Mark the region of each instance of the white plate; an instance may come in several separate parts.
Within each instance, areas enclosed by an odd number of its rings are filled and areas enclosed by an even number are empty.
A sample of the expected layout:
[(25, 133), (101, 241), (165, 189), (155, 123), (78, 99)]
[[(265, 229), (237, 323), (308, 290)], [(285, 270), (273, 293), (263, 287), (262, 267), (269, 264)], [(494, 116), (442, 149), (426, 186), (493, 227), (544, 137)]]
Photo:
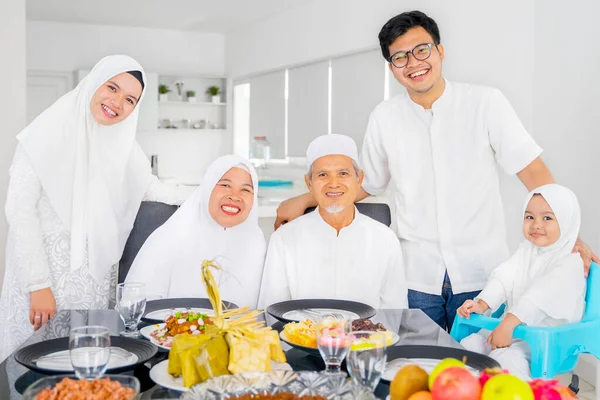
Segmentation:
[(354, 320), (356, 319), (360, 319), (359, 315), (355, 313), (350, 311), (337, 309), (317, 308), (311, 308), (311, 312), (305, 312), (301, 310), (292, 310), (285, 313), (281, 316), (285, 319), (295, 321), (301, 321), (307, 319), (316, 320), (315, 313), (322, 315), (336, 314), (340, 314), (346, 319)]
[[(71, 363), (70, 354), (70, 350), (64, 350), (52, 353), (51, 353), (42, 357), (36, 362), (36, 367), (57, 371), (73, 372), (73, 367)], [(108, 369), (118, 368), (130, 365), (136, 364), (138, 360), (138, 356), (124, 349), (113, 347), (111, 347), (111, 353), (108, 365), (107, 366)]]
[(157, 330), (164, 328), (167, 325), (164, 323), (159, 324), (149, 325), (141, 329), (140, 330), (140, 334), (146, 338), (158, 347), (165, 350), (170, 350), (170, 347), (164, 346), (160, 344), (159, 343), (155, 338), (151, 336), (151, 333)]
[[(413, 358), (409, 359), (403, 358), (399, 358), (387, 362), (384, 372), (381, 379), (387, 381), (392, 381), (396, 374), (400, 369), (406, 365), (415, 364), (419, 366), (423, 369), (430, 375), (437, 364), (439, 364), (441, 360), (437, 359), (425, 359)], [(465, 368), (475, 376), (479, 376), (479, 371), (468, 366)]]
[[(150, 371), (149, 375), (151, 380), (158, 385), (168, 389), (184, 392), (190, 390), (183, 385), (183, 378), (181, 377), (176, 378), (168, 373), (168, 360), (164, 360), (153, 367)], [(271, 366), (273, 370), (292, 370), (291, 366), (286, 363), (278, 363), (271, 360)]]
[(189, 312), (200, 313), (205, 314), (209, 316), (213, 316), (215, 311), (211, 309), (201, 308), (174, 308), (172, 309), (164, 309), (156, 310), (148, 313), (143, 317), (146, 319), (150, 319), (163, 322), (172, 312)]

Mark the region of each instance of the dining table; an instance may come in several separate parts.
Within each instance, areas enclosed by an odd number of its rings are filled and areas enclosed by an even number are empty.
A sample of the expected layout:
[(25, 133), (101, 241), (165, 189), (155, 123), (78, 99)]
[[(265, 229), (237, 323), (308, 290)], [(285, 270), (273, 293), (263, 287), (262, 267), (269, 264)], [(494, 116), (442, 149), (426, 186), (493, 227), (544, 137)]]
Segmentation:
[[(396, 332), (400, 338), (396, 346), (411, 345), (420, 345), (462, 348), (450, 335), (419, 309), (387, 309), (378, 311), (371, 319), (375, 323), (381, 322), (388, 330)], [(88, 325), (99, 325), (107, 327), (113, 336), (124, 330), (123, 324), (116, 310), (64, 310), (57, 313), (53, 318), (30, 337), (21, 347), (61, 337), (68, 337), (71, 329)], [(29, 370), (14, 360), (14, 353), (0, 364), (0, 400), (14, 400), (21, 399), (23, 393), (27, 387), (45, 375)], [(124, 373), (136, 376), (141, 383), (142, 399), (178, 399), (182, 392), (166, 389), (154, 384), (149, 377), (150, 368), (168, 357), (168, 351), (160, 350), (155, 356), (144, 364)], [(296, 371), (317, 371), (325, 369), (321, 359), (305, 352), (282, 343), (289, 365)], [(389, 393), (389, 384), (382, 380), (375, 390), (376, 397), (384, 400)], [(282, 324), (268, 317), (266, 321), (276, 329), (281, 329)]]

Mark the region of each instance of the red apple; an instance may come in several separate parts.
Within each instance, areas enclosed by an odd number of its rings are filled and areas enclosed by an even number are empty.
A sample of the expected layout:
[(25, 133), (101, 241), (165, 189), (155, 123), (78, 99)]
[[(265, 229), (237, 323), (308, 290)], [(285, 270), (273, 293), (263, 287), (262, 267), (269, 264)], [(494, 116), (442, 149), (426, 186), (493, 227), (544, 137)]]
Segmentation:
[(478, 380), (466, 369), (462, 367), (450, 367), (439, 373), (433, 384), (431, 392), (432, 396), (432, 400), (446, 400), (450, 399), (457, 400), (479, 400), (481, 393), (481, 386)]
[(508, 374), (509, 372), (508, 370), (496, 367), (494, 368), (487, 368), (483, 370), (480, 374), (479, 381), (482, 387), (484, 387), (485, 383), (491, 378), (494, 376), (502, 374)]
[(482, 391), (481, 400), (534, 400), (534, 397), (532, 389), (528, 384), (517, 377), (509, 374), (501, 374), (493, 377), (487, 381)]

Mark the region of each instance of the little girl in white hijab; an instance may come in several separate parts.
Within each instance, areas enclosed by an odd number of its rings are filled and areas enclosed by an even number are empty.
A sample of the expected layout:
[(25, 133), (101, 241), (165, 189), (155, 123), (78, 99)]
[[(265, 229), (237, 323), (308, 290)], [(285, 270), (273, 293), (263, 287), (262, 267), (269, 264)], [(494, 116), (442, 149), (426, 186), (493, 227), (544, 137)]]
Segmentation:
[(471, 313), (479, 314), (497, 309), (506, 302), (506, 310), (501, 323), (492, 331), (482, 330), (463, 339), (461, 343), (466, 349), (489, 355), (512, 373), (525, 380), (530, 380), (530, 350), (526, 342), (512, 338), (514, 329), (521, 324), (536, 326), (556, 326), (580, 321), (583, 316), (586, 286), (582, 259), (577, 253), (571, 254), (579, 233), (581, 219), (579, 204), (576, 195), (570, 190), (555, 183), (540, 187), (530, 192), (525, 202), (523, 232), (526, 239), (519, 247), (513, 256), (494, 270), (486, 287), (474, 300), (467, 300), (456, 312), (467, 319)]
[(169, 298), (192, 297), (201, 298), (207, 296), (202, 280), (201, 265), (203, 260), (215, 260), (222, 270), (213, 272), (220, 289), (221, 298), (240, 306), (256, 307), (262, 275), (266, 246), (263, 233), (258, 225), (258, 204), (257, 200), (258, 180), (255, 170), (248, 161), (240, 157), (231, 155), (221, 157), (212, 163), (206, 173), (202, 184), (171, 218), (151, 235), (141, 248), (126, 278), (126, 282), (144, 282), (148, 299), (159, 297)]

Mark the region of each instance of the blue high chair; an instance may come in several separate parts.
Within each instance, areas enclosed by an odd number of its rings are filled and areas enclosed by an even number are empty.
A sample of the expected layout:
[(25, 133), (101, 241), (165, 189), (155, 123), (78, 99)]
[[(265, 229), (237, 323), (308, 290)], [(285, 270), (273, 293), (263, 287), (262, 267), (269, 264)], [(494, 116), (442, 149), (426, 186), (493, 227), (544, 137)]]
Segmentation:
[[(513, 337), (526, 341), (531, 349), (531, 360), (530, 365), (532, 378), (551, 379), (558, 375), (572, 371), (576, 365), (579, 353), (588, 353), (600, 360), (600, 265), (592, 263), (587, 281), (586, 302), (584, 316), (581, 322), (573, 323), (555, 327), (532, 327), (524, 325), (520, 325), (514, 330)], [(504, 305), (490, 317), (472, 313), (469, 320), (457, 314), (450, 334), (455, 340), (460, 341), (466, 337), (483, 329), (493, 330), (500, 322), (499, 317), (502, 313)]]

